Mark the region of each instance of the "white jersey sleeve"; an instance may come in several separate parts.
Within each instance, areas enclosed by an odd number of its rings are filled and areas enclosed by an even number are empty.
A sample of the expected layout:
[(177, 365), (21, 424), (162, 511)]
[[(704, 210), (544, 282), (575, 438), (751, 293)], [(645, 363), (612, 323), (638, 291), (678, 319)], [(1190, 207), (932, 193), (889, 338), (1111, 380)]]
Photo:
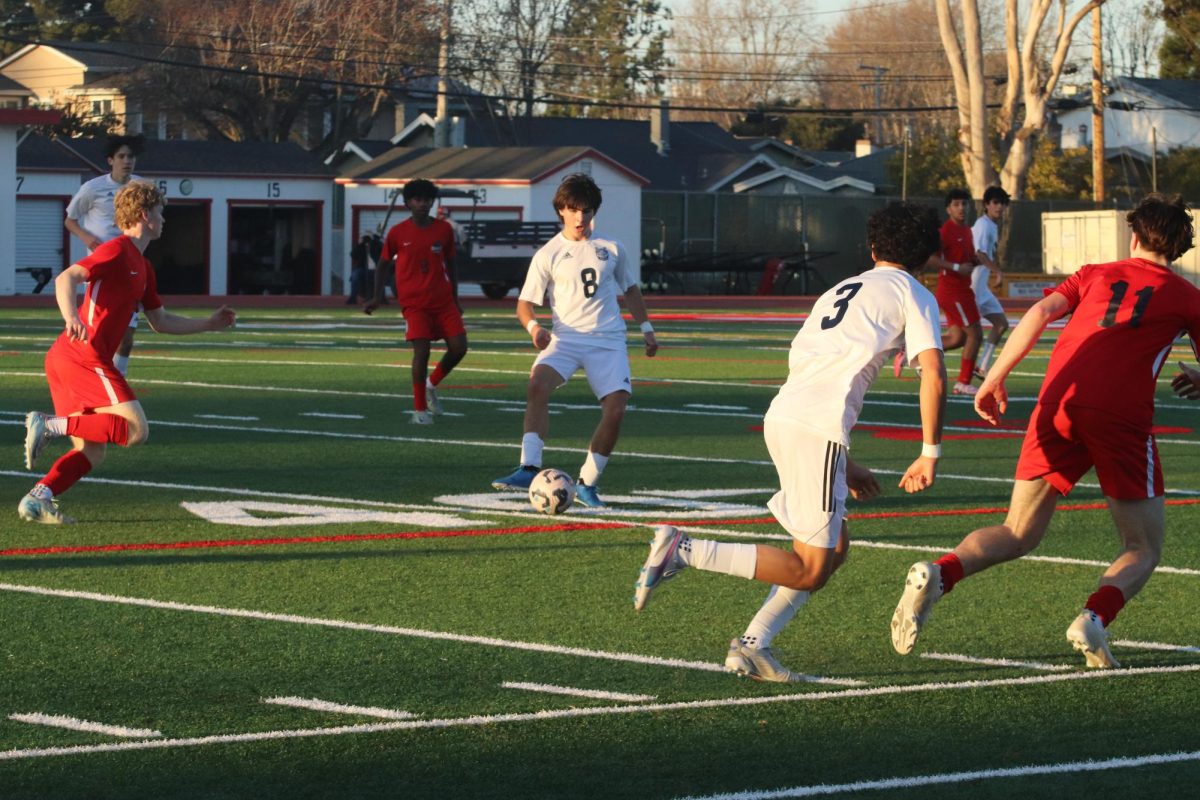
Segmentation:
[[(66, 209), (66, 217), (74, 220), (87, 231), (102, 241), (107, 241), (121, 235), (123, 231), (116, 225), (114, 203), (115, 195), (122, 185), (112, 180), (111, 175), (105, 174), (84, 183), (73, 197)], [(130, 180), (137, 180), (139, 176), (131, 176)]]

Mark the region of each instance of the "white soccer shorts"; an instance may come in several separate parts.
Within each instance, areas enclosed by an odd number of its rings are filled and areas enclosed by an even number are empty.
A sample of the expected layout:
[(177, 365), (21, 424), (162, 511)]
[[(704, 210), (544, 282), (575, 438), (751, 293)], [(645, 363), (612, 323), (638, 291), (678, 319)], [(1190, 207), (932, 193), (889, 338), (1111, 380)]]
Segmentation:
[(811, 429), (787, 418), (767, 417), (764, 423), (764, 437), (779, 478), (780, 489), (768, 503), (768, 508), (783, 527), (799, 542), (811, 546), (832, 549), (837, 546), (844, 518), (848, 491), (845, 474), (847, 451), (844, 446), (813, 433)]
[(598, 348), (590, 345), (563, 341), (557, 337), (552, 337), (550, 345), (538, 355), (532, 367), (543, 365), (551, 368), (561, 376), (566, 383), (579, 368), (584, 369), (589, 385), (596, 397), (600, 399), (616, 391), (624, 391), (632, 394), (632, 378), (627, 351), (623, 349)]

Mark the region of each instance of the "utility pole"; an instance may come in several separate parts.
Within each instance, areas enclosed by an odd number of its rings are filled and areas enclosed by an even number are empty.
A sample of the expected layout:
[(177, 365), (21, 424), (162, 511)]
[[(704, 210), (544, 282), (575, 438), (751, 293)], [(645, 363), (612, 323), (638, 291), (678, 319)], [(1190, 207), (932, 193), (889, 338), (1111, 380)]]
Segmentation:
[(448, 66), (449, 48), (451, 35), (452, 17), (452, 0), (444, 0), (444, 14), (439, 39), (437, 96), (436, 103), (436, 114), (434, 130), (434, 147), (443, 148), (449, 147), (448, 91), (449, 93)]
[(908, 169), (909, 149), (911, 134), (911, 124), (907, 119), (904, 124), (903, 135), (903, 153), (902, 162), (903, 166), (902, 173), (902, 192), (901, 201), (907, 200), (907, 181)]
[(1157, 131), (1156, 126), (1152, 126), (1151, 131), (1151, 151), (1152, 173), (1151, 179), (1152, 181), (1152, 192), (1158, 192), (1157, 173)]
[(876, 112), (875, 119), (875, 145), (881, 145), (883, 140), (881, 111), (882, 105), (882, 80), (883, 74), (889, 72), (890, 68), (879, 66), (860, 64), (858, 69), (873, 71), (875, 75), (875, 79), (872, 83), (860, 84), (860, 88), (874, 87), (874, 100)]
[(1093, 41), (1092, 64), (1092, 124), (1093, 130), (1092, 153), (1093, 195), (1095, 204), (1102, 204), (1105, 200), (1104, 163), (1104, 152), (1105, 143), (1104, 128), (1103, 62), (1102, 47), (1102, 8), (1097, 6), (1092, 13), (1092, 37)]

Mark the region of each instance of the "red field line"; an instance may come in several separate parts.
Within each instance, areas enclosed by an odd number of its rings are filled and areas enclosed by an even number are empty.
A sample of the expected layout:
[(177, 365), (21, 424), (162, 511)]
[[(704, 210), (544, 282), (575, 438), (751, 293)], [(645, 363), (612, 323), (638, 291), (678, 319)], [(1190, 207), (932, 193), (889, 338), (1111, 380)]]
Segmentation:
[(0, 550), (0, 557), (9, 556), (44, 555), (135, 551), (201, 549), (235, 547), (257, 547), (317, 543), (352, 542), (378, 540), (440, 538), (468, 536), (504, 535), (586, 531), (625, 528), (630, 526), (623, 523), (572, 523), (568, 524), (513, 528), (450, 530), (362, 534), (218, 540), (207, 540), (96, 545), (67, 545), (37, 548), (15, 548)]

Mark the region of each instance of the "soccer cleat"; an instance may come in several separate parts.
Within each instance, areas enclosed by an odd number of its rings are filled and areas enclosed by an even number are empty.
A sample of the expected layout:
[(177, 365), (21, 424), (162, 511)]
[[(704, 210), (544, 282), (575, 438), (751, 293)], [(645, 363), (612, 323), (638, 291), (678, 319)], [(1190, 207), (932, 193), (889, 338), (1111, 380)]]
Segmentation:
[(927, 621), (933, 605), (943, 594), (940, 565), (928, 562), (918, 562), (909, 569), (904, 592), (894, 612), (891, 622), (891, 638), (894, 649), (902, 656), (911, 652), (916, 642), (921, 629)]
[(635, 585), (634, 607), (636, 612), (642, 610), (648, 602), (653, 591), (663, 582), (675, 576), (686, 566), (678, 555), (678, 550), (684, 534), (672, 526), (664, 525), (656, 527), (654, 537), (651, 541), (649, 554), (641, 569)]
[(35, 496), (31, 491), (18, 504), (18, 514), (20, 518), (26, 521), (48, 524), (73, 524), (76, 520), (63, 514), (58, 510), (56, 501), (48, 500)]
[(428, 410), (422, 411), (413, 410), (410, 423), (420, 425), (432, 425), (434, 421), (432, 416)]
[(956, 395), (973, 396), (977, 394), (978, 388), (969, 383), (965, 383), (956, 381), (951, 392)]
[(1101, 620), (1093, 611), (1086, 609), (1080, 613), (1067, 630), (1066, 637), (1073, 647), (1084, 654), (1087, 668), (1114, 668), (1122, 666), (1112, 655), (1109, 649), (1107, 632)]
[(894, 377), (898, 378), (901, 377), (906, 360), (906, 353), (902, 348), (896, 355), (893, 361), (893, 371)]
[(491, 484), (492, 488), (499, 490), (528, 491), (534, 478), (541, 470), (539, 466), (521, 465), (514, 472), (504, 477), (493, 480)]
[(47, 416), (39, 411), (30, 411), (25, 418), (26, 434), (24, 448), (25, 466), (27, 470), (32, 470), (40, 454), (48, 442), (50, 437), (46, 426)]
[(443, 409), (437, 389), (427, 383), (425, 393), (428, 410), (435, 416), (443, 414)]
[(740, 639), (736, 638), (731, 641), (724, 665), (725, 671), (733, 673), (759, 681), (787, 683), (803, 681), (803, 677), (781, 665), (771, 652), (770, 648), (751, 648), (742, 643)]
[(598, 495), (596, 486), (584, 484), (581, 480), (576, 480), (576, 501), (582, 505), (589, 508), (602, 509), (607, 507)]

